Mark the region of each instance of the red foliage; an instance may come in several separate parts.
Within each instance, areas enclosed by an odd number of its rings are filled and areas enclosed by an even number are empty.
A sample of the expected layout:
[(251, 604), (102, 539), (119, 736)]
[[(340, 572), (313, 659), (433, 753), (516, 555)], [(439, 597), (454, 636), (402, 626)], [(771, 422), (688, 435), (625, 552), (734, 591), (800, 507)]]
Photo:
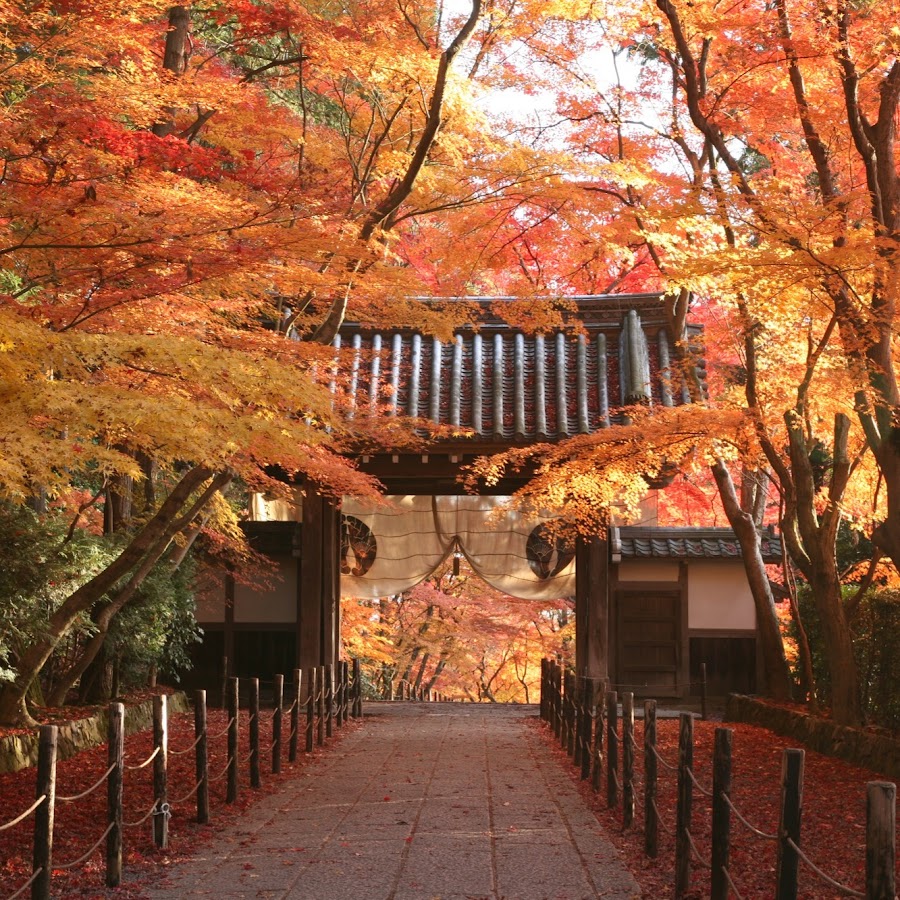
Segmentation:
[[(188, 854), (220, 828), (234, 822), (255, 799), (274, 790), (283, 779), (294, 777), (321, 749), (310, 755), (299, 753), (296, 764), (287, 763), (289, 716), (284, 716), (282, 774), (270, 774), (272, 713), (262, 713), (260, 730), (262, 789), (250, 790), (248, 764), (241, 765), (239, 799), (234, 805), (225, 805), (226, 778), (215, 780), (226, 766), (226, 712), (210, 709), (208, 715), (211, 825), (197, 826), (195, 794), (175, 803), (189, 793), (194, 784), (195, 753), (174, 753), (189, 747), (195, 740), (192, 714), (171, 716), (169, 726), (168, 796), (173, 813), (169, 825), (169, 850), (159, 851), (153, 845), (151, 820), (124, 830), (123, 885), (116, 890), (105, 889), (105, 841), (84, 864), (71, 870), (53, 869), (52, 892), (54, 896), (89, 898), (139, 898), (142, 894), (138, 882)], [(83, 855), (105, 830), (107, 820), (105, 783), (83, 800), (56, 803), (53, 854), (54, 863), (63, 865)], [(34, 820), (32, 816), (0, 835), (0, 897), (9, 896), (30, 877)], [(57, 795), (75, 795), (92, 786), (108, 767), (106, 744), (82, 752), (57, 764)], [(35, 768), (29, 768), (14, 773), (0, 774), (0, 795), (3, 799), (2, 825), (29, 807), (35, 798)], [(145, 816), (153, 804), (152, 763), (141, 769), (126, 769), (124, 781), (124, 822), (136, 822)], [(147, 730), (125, 738), (125, 767), (144, 762), (152, 751), (152, 733)], [(241, 713), (240, 747), (242, 755), (249, 753), (247, 711)], [(300, 745), (302, 749), (304, 719), (301, 715)], [(332, 741), (354, 726), (351, 721)]]
[[(866, 823), (866, 782), (885, 779), (874, 772), (807, 750), (805, 758), (804, 793), (800, 846), (808, 857), (833, 879), (857, 891), (864, 891)], [(660, 813), (659, 852), (655, 860), (644, 855), (643, 808), (643, 722), (635, 722), (635, 739), (638, 749), (635, 760), (636, 804), (634, 826), (623, 830), (621, 808), (606, 808), (605, 779), (600, 794), (593, 794), (588, 781), (583, 782), (547, 728), (541, 729), (545, 739), (554, 742), (554, 753), (570, 773), (648, 898), (670, 896), (674, 879), (674, 829), (676, 802), (676, 774), (659, 766), (657, 805)], [(755, 726), (731, 723), (727, 726), (734, 731), (732, 757), (732, 802), (755, 828), (772, 835), (778, 829), (782, 751), (798, 744)], [(776, 844), (752, 834), (732, 815), (729, 871), (743, 898), (767, 898), (775, 895)], [(694, 721), (694, 773), (700, 785), (711, 789), (714, 730), (722, 723)], [(709, 860), (711, 833), (711, 800), (694, 788), (691, 835), (705, 861)], [(678, 762), (678, 719), (658, 719), (658, 754), (672, 765)], [(824, 900), (836, 897), (836, 889), (829, 886), (800, 861), (800, 897), (806, 900)], [(709, 897), (709, 871), (692, 858), (689, 898)]]

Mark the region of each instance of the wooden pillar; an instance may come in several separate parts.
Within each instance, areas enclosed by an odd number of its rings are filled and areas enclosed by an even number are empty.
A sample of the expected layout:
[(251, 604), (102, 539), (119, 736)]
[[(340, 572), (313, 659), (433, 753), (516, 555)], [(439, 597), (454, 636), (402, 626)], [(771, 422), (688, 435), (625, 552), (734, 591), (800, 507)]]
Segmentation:
[(607, 540), (596, 537), (586, 539), (578, 537), (576, 544), (576, 672), (587, 677), (609, 679), (609, 602), (608, 589), (609, 561)]
[(225, 578), (224, 634), (223, 639), (223, 656), (227, 661), (228, 671), (223, 672), (222, 677), (223, 688), (222, 707), (226, 705), (226, 692), (227, 678), (232, 674), (237, 671), (236, 664), (234, 635), (235, 607), (235, 583), (233, 575), (228, 573)]
[(303, 502), (303, 516), (300, 540), (300, 556), (297, 619), (297, 666), (303, 669), (319, 666), (322, 661), (322, 586), (324, 507), (323, 499), (310, 484), (306, 490)]
[(335, 502), (320, 496), (312, 485), (307, 485), (303, 504), (303, 519), (300, 537), (297, 624), (297, 664), (301, 669), (328, 664), (336, 665), (339, 657), (339, 618), (340, 512)]
[(322, 664), (331, 665), (333, 673), (338, 673), (340, 632), (339, 607), (340, 549), (340, 510), (334, 501), (325, 499), (323, 503), (322, 570)]

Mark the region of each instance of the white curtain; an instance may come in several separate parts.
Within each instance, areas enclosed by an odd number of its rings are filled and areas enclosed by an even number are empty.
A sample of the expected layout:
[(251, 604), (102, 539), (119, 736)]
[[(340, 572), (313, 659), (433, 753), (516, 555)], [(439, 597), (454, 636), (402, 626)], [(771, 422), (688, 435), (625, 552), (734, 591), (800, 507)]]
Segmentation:
[(449, 555), (460, 552), (483, 580), (506, 594), (525, 599), (555, 599), (575, 594), (574, 555), (564, 542), (545, 532), (544, 519), (502, 508), (507, 498), (483, 496), (453, 496), (397, 495), (386, 497), (385, 507), (346, 498), (343, 504), (342, 567), (341, 592), (343, 596), (373, 599), (399, 593), (427, 578)]

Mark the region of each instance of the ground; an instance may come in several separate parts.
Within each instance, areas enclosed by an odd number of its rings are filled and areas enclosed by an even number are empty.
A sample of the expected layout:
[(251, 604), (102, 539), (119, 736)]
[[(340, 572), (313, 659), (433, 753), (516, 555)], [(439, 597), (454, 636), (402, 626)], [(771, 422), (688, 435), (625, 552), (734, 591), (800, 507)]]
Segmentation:
[[(194, 811), (192, 795), (194, 758), (191, 752), (170, 755), (170, 797), (176, 800), (168, 852), (153, 850), (149, 821), (126, 829), (126, 887), (110, 892), (103, 887), (103, 851), (99, 848), (84, 866), (54, 872), (54, 894), (69, 897), (141, 897), (139, 876), (176, 861), (236, 819), (258, 795), (243, 783), (238, 803), (228, 807), (224, 802), (224, 778), (212, 784), (212, 826), (198, 826), (189, 821)], [(802, 845), (808, 855), (832, 877), (854, 889), (862, 890), (865, 865), (865, 784), (879, 775), (809, 751), (806, 755)], [(733, 799), (748, 820), (765, 833), (777, 829), (781, 755), (790, 742), (754, 726), (728, 725), (734, 729)], [(670, 895), (673, 876), (673, 838), (663, 829), (660, 833), (660, 852), (656, 860), (647, 860), (643, 854), (641, 760), (638, 753), (638, 798), (635, 825), (623, 831), (620, 809), (605, 809), (604, 794), (594, 795), (587, 783), (579, 783), (586, 799), (608, 830), (648, 898)], [(105, 790), (101, 787), (82, 800), (57, 805), (54, 856), (57, 865), (76, 859), (96, 841), (106, 827)], [(734, 821), (732, 825), (732, 873), (737, 886), (744, 898), (774, 896), (775, 843), (756, 837)], [(27, 879), (30, 868), (32, 819), (0, 833), (0, 896), (8, 896)], [(106, 768), (106, 747), (98, 747), (59, 764), (57, 791), (63, 795), (75, 795), (94, 784)], [(35, 772), (31, 769), (0, 776), (3, 822), (8, 821), (29, 806), (34, 796)], [(125, 783), (125, 822), (138, 822), (152, 806), (151, 770), (128, 768)], [(695, 726), (695, 772), (700, 785), (710, 785), (713, 732), (722, 723), (697, 722)], [(302, 752), (294, 765), (285, 763), (282, 776), (267, 775), (271, 712), (263, 720), (263, 794), (276, 790), (281, 780), (296, 776), (309, 761)], [(225, 767), (224, 712), (210, 710), (210, 773), (214, 779)], [(692, 832), (702, 855), (709, 854), (709, 801), (696, 790)], [(659, 813), (669, 829), (674, 821), (675, 776), (660, 767)], [(175, 716), (170, 724), (170, 750), (188, 749), (194, 740), (192, 716)], [(659, 721), (659, 751), (665, 760), (676, 760), (678, 720)], [(802, 898), (833, 898), (838, 893), (801, 865)], [(150, 753), (150, 736), (147, 732), (126, 739), (126, 761), (134, 767)], [(690, 897), (708, 896), (708, 870), (697, 864), (692, 866)], [(555, 751), (558, 762), (577, 781), (577, 774), (561, 750)], [(552, 734), (536, 717), (530, 725), (551, 743)], [(325, 752), (348, 731), (340, 731), (318, 754)], [(641, 722), (636, 723), (636, 744), (642, 745)], [(246, 742), (247, 722), (242, 721), (242, 746)]]

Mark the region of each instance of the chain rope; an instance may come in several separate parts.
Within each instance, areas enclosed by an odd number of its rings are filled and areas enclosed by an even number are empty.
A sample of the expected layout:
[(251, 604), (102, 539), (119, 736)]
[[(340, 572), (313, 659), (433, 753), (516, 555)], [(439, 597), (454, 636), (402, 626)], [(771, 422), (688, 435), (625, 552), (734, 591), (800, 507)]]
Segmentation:
[(655, 812), (657, 820), (657, 824), (662, 828), (664, 832), (670, 836), (674, 836), (673, 830), (667, 826), (662, 817), (655, 800), (651, 800), (651, 804)]
[(42, 866), (32, 873), (31, 877), (12, 894), (8, 898), (8, 900), (14, 900), (23, 894), (26, 889), (30, 887), (33, 883), (44, 871)]
[(648, 746), (659, 763), (670, 771), (677, 771), (679, 766), (668, 763), (659, 753), (654, 745), (648, 743)]
[(712, 798), (713, 796), (713, 791), (705, 789), (698, 781), (695, 776), (691, 767), (686, 767), (686, 770), (695, 788), (704, 796)]
[(199, 789), (205, 778), (201, 778), (185, 795), (171, 801), (171, 805), (177, 805), (182, 803), (191, 798)]
[(778, 835), (764, 832), (758, 829), (745, 819), (731, 801), (727, 794), (723, 791), (721, 795), (725, 802), (741, 823), (752, 832), (764, 839), (778, 841)]
[(195, 749), (203, 737), (203, 732), (201, 732), (190, 746), (186, 748), (178, 750), (169, 749), (168, 754), (176, 756), (183, 755), (188, 753)]
[(0, 832), (4, 831), (14, 826), (26, 818), (38, 808), (47, 798), (47, 794), (42, 794), (30, 807), (14, 819), (0, 826)]
[(798, 855), (814, 873), (831, 886), (837, 889), (846, 895), (861, 898), (865, 898), (865, 894), (840, 883), (829, 876), (814, 864), (794, 841), (790, 837), (786, 837), (786, 842)]
[(732, 891), (735, 895), (738, 900), (743, 900), (743, 898), (736, 886), (727, 867), (722, 867), (722, 871)]
[(689, 829), (685, 828), (684, 831), (691, 849), (695, 855), (699, 863), (706, 868), (712, 869), (711, 863), (707, 862), (702, 856), (695, 843), (692, 835)]
[(235, 721), (236, 717), (232, 717), (227, 724), (224, 729), (209, 736), (214, 739), (223, 736), (228, 732), (232, 725)]
[(135, 827), (139, 826), (149, 819), (157, 810), (158, 801), (156, 799), (147, 813), (140, 819), (134, 822), (122, 822), (123, 827)]
[(54, 864), (53, 869), (65, 870), (73, 868), (81, 864), (89, 859), (112, 830), (117, 823), (111, 821), (101, 836), (95, 843), (84, 855), (73, 861), (62, 865)]
[(128, 770), (138, 770), (143, 768), (149, 764), (161, 752), (161, 747), (157, 746), (146, 760), (139, 764), (130, 765), (126, 763), (123, 767)]
[(209, 783), (211, 784), (216, 782), (225, 776), (227, 772), (233, 761), (234, 757), (232, 756), (228, 758), (228, 760), (224, 768), (220, 774), (214, 777), (209, 779)]
[(69, 796), (56, 795), (56, 800), (63, 802), (72, 802), (84, 798), (101, 786), (116, 767), (118, 763), (113, 763), (105, 772), (96, 783), (86, 790), (81, 793), (75, 795)]

